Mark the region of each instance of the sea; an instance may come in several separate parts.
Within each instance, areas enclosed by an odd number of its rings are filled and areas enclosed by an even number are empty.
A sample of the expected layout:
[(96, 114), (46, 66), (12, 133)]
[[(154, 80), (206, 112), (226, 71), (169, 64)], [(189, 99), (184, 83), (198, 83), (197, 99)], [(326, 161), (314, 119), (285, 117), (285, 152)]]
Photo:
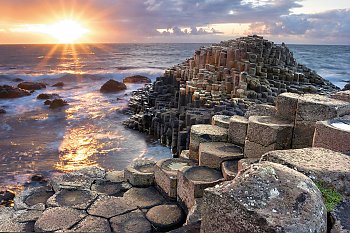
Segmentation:
[[(16, 86), (19, 78), (26, 81), (40, 81), (48, 84), (46, 89), (36, 91), (31, 96), (14, 99), (0, 99), (0, 107), (5, 109), (7, 113), (0, 115), (0, 178), (0, 190), (10, 189), (17, 191), (21, 190), (33, 174), (40, 174), (47, 177), (57, 173), (72, 171), (89, 166), (97, 165), (109, 170), (122, 170), (136, 158), (149, 158), (158, 159), (172, 157), (170, 149), (161, 145), (158, 141), (151, 137), (123, 127), (122, 123), (128, 116), (124, 114), (132, 91), (142, 87), (142, 84), (129, 84), (127, 90), (113, 94), (101, 94), (99, 89), (103, 83), (110, 79), (121, 81), (124, 77), (137, 74), (147, 76), (153, 81), (164, 73), (165, 69), (179, 63), (192, 56), (195, 49), (209, 44), (90, 44), (68, 45), (0, 45), (0, 85), (6, 84)], [(288, 45), (298, 62), (304, 64), (339, 87), (343, 87), (350, 79), (350, 46)], [(41, 93), (57, 93), (70, 104), (63, 109), (51, 110), (35, 97)], [(65, 85), (61, 88), (50, 87), (55, 83), (63, 81)], [(74, 74), (90, 74), (85, 78), (74, 78)]]

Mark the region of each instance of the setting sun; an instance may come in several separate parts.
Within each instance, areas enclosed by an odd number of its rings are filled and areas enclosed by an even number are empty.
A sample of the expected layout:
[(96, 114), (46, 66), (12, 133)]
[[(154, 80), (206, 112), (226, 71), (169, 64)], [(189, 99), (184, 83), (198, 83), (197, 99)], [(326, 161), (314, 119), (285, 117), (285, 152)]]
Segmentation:
[(58, 42), (63, 43), (74, 43), (76, 42), (84, 36), (89, 30), (81, 25), (79, 22), (72, 20), (63, 20), (49, 26), (47, 29), (47, 33), (51, 36), (58, 40)]

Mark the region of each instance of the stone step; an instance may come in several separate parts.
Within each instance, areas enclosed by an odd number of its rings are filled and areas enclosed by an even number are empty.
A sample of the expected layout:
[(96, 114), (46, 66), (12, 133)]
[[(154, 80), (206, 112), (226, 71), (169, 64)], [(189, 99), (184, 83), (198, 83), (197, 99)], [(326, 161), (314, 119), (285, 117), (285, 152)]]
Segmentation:
[(194, 166), (197, 164), (193, 161), (188, 159), (180, 158), (171, 158), (167, 159), (164, 159), (157, 162), (155, 168), (154, 166), (155, 182), (156, 184), (168, 197), (176, 199), (177, 195), (177, 172), (185, 167), (189, 167)]
[(247, 132), (248, 123), (248, 119), (244, 117), (236, 115), (237, 116), (232, 116), (230, 119), (228, 135), (228, 142), (239, 145), (240, 146), (244, 146)]
[(124, 176), (127, 181), (132, 185), (138, 187), (145, 187), (150, 186), (154, 184), (154, 171), (155, 161), (148, 159), (137, 159), (125, 168), (124, 172)]
[(250, 116), (249, 119), (247, 133), (244, 150), (244, 157), (251, 158), (258, 158), (265, 153), (269, 151), (281, 149), (287, 149), (291, 148), (293, 128), (293, 124), (286, 120), (282, 120), (274, 117), (268, 116)]
[(316, 182), (320, 182), (335, 189), (340, 193), (347, 195), (350, 195), (350, 157), (345, 154), (322, 148), (302, 148), (304, 149), (282, 150), (278, 150), (269, 152), (263, 155), (261, 159), (263, 161), (269, 161), (282, 164), (292, 168), (308, 176)]
[(226, 160), (230, 160), (239, 159), (243, 158), (243, 154), (242, 149), (238, 146), (230, 143), (220, 142), (206, 142), (204, 143), (200, 143), (199, 150), (199, 165), (201, 166), (205, 166), (216, 169), (220, 169), (221, 167), (221, 163)]
[(238, 176), (232, 181), (227, 181), (213, 187), (207, 188), (204, 192), (202, 207), (202, 211), (201, 232), (205, 233), (214, 232), (314, 232), (322, 233), (327, 231), (327, 212), (320, 192), (315, 184), (306, 176), (294, 170), (276, 163), (266, 162), (254, 165), (245, 171), (242, 175)]
[(199, 159), (199, 147), (200, 143), (205, 142), (227, 142), (227, 140), (228, 130), (224, 128), (217, 126), (210, 125), (204, 124), (200, 124), (202, 125), (192, 125), (190, 133), (189, 158), (193, 160), (198, 161)]
[(178, 180), (177, 193), (178, 201), (182, 204), (184, 209), (187, 211), (195, 204), (195, 198), (202, 198), (204, 189), (210, 187), (214, 186), (224, 180), (223, 176), (222, 176), (221, 172), (211, 168), (203, 166), (197, 166), (193, 167), (188, 167), (178, 171)]
[(230, 120), (230, 116), (222, 115), (214, 115), (212, 118), (212, 125), (214, 125), (224, 128), (228, 129), (229, 128)]
[(289, 93), (283, 93), (277, 97), (276, 105), (278, 116), (294, 122), (294, 129), (292, 143), (292, 148), (300, 148), (311, 147), (312, 145), (316, 122), (319, 121), (323, 121), (350, 114), (350, 105), (348, 102), (334, 99), (322, 95), (310, 94), (301, 95)]
[(350, 114), (345, 117), (339, 118), (326, 121), (318, 121), (316, 124), (312, 147), (320, 147), (337, 151), (345, 153), (350, 153)]

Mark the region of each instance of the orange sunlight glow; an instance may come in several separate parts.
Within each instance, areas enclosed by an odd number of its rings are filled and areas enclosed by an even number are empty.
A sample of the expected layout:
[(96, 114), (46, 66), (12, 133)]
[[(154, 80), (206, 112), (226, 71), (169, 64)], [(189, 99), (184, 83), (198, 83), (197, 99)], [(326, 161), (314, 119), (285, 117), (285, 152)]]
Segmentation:
[(66, 19), (53, 24), (48, 26), (47, 29), (46, 33), (58, 40), (58, 42), (67, 44), (74, 43), (76, 42), (86, 34), (89, 30), (81, 25), (80, 23), (74, 20)]

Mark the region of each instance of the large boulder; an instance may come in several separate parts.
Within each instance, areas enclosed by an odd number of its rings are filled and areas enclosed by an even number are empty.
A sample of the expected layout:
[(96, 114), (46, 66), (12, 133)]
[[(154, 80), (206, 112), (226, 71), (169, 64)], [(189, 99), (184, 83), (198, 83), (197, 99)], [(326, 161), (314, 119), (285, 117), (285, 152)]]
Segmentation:
[(311, 179), (296, 171), (282, 165), (268, 162), (263, 162), (259, 164), (253, 165), (232, 181), (225, 182), (214, 187), (205, 190), (202, 208), (202, 217), (201, 232), (297, 232), (301, 233), (312, 232), (314, 233), (319, 232), (325, 233), (327, 229), (327, 217), (326, 208), (323, 202), (321, 193)]
[(126, 77), (123, 79), (123, 83), (151, 83), (151, 80), (147, 77), (140, 75), (135, 75)]
[(18, 88), (19, 88), (32, 91), (35, 90), (39, 90), (47, 87), (46, 86), (44, 83), (38, 82), (22, 82), (18, 84)]
[(107, 81), (105, 84), (104, 83), (100, 89), (101, 92), (115, 92), (119, 91), (124, 90), (127, 88), (125, 84), (111, 79), (112, 80)]
[(66, 106), (67, 105), (68, 105), (67, 101), (66, 101), (62, 99), (58, 98), (59, 99), (55, 99), (50, 102), (49, 107), (49, 108), (54, 109)]
[(50, 94), (46, 93), (42, 93), (38, 95), (37, 98), (37, 99), (41, 99), (45, 100), (50, 99), (59, 98), (59, 95), (57, 94)]
[(25, 90), (18, 88), (6, 85), (2, 85), (4, 86), (0, 86), (0, 98), (17, 98), (25, 96), (29, 96), (30, 94), (31, 93), (26, 90)]
[(312, 179), (317, 183), (322, 183), (337, 190), (339, 192), (350, 196), (350, 157), (345, 154), (322, 148), (309, 148), (289, 150), (279, 150), (268, 152), (262, 156), (261, 160), (282, 164), (298, 171), (306, 175)]

